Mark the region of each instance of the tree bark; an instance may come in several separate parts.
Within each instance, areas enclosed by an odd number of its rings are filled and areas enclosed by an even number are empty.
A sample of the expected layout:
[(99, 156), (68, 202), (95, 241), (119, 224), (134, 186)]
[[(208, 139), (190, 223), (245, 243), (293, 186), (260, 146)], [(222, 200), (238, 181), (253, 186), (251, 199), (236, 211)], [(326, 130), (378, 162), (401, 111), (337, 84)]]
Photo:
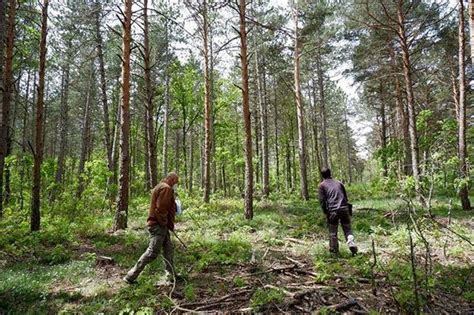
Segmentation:
[(258, 56), (258, 47), (256, 50), (256, 73), (258, 90), (258, 99), (260, 115), (261, 139), (262, 172), (262, 192), (264, 197), (268, 198), (270, 189), (269, 188), (269, 156), (268, 133), (268, 118), (267, 101), (265, 87), (266, 89), (265, 74), (265, 68), (262, 74), (260, 71), (260, 68)]
[(327, 131), (327, 121), (325, 105), (324, 80), (324, 75), (321, 62), (321, 56), (318, 54), (316, 57), (316, 69), (317, 71), (319, 96), (320, 108), (321, 121), (322, 151), (323, 167), (330, 167), (329, 154), (329, 149)]
[(298, 36), (298, 10), (299, 9), (295, 8), (294, 16), (295, 30), (294, 49), (295, 47), (294, 58), (294, 68), (295, 91), (297, 112), (298, 132), (298, 151), (300, 166), (300, 179), (301, 197), (305, 200), (309, 200), (308, 186), (307, 181), (306, 150), (305, 143), (304, 111), (300, 82), (300, 56), (301, 58), (300, 49), (300, 44)]
[[(312, 125), (314, 141), (314, 159), (318, 168), (317, 170), (318, 174), (321, 170), (321, 156), (319, 146), (318, 136), (319, 134), (318, 125), (319, 123), (317, 107), (316, 83), (313, 77), (312, 91), (313, 97), (313, 121)], [(316, 178), (319, 178), (319, 174), (318, 177)]]
[(469, 6), (470, 34), (470, 44), (471, 62), (471, 66), (474, 67), (474, 0), (470, 0), (469, 2)]
[(418, 198), (422, 198), (421, 194), (420, 179), (418, 161), (418, 145), (416, 125), (415, 99), (413, 89), (411, 64), (409, 47), (405, 27), (405, 18), (401, 4), (399, 4), (397, 13), (398, 17), (398, 30), (397, 34), (399, 38), (402, 51), (403, 63), (403, 69), (405, 81), (407, 97), (408, 117), (409, 127), (410, 143), (412, 166), (412, 171), (415, 183), (415, 188)]
[(210, 173), (211, 157), (210, 153), (211, 147), (211, 109), (210, 107), (211, 97), (209, 71), (209, 61), (208, 24), (207, 0), (204, 0), (202, 9), (203, 25), (204, 71), (204, 79), (205, 83), (204, 94), (204, 130), (205, 134), (204, 145), (204, 194), (203, 199), (205, 203), (209, 203), (210, 193)]
[[(275, 147), (276, 179), (276, 190), (280, 191), (280, 170), (279, 149), (279, 142), (278, 121), (278, 108), (277, 104), (276, 87), (273, 90), (274, 98), (273, 102), (274, 116), (274, 127)], [(276, 83), (276, 79), (274, 83), (275, 85)]]
[(410, 149), (409, 124), (407, 112), (407, 107), (404, 101), (403, 92), (401, 87), (398, 73), (399, 69), (397, 61), (397, 57), (393, 46), (392, 41), (389, 40), (388, 44), (393, 74), (395, 86), (395, 91), (396, 95), (395, 99), (396, 103), (399, 129), (402, 131), (402, 136), (404, 144), (403, 148), (404, 152), (403, 170), (405, 175), (409, 175), (411, 172), (411, 154)]
[(2, 102), (0, 108), (0, 186), (0, 218), (3, 214), (3, 202), (4, 198), (3, 187), (3, 180), (5, 165), (5, 159), (8, 154), (8, 138), (10, 126), (10, 116), (11, 98), (13, 87), (13, 55), (15, 35), (16, 0), (9, 0), (8, 11), (7, 31), (6, 38), (2, 39), (7, 41), (5, 43), (0, 45), (0, 52), (3, 56), (3, 44), (6, 48), (5, 55), (5, 65), (3, 71), (3, 78), (2, 76), (3, 83)]
[(348, 174), (348, 181), (349, 185), (352, 184), (353, 180), (353, 175), (351, 155), (351, 138), (350, 129), (348, 125), (347, 111), (347, 104), (344, 109), (344, 120), (346, 133), (347, 151)]
[(43, 0), (42, 10), (40, 50), (39, 65), (39, 75), (37, 92), (38, 96), (37, 98), (35, 130), (35, 148), (34, 157), (33, 180), (32, 190), (31, 213), (31, 231), (38, 231), (40, 228), (40, 203), (41, 181), (41, 166), (43, 158), (43, 152), (44, 146), (43, 139), (43, 122), (44, 100), (45, 78), (46, 53), (47, 49), (46, 45), (47, 33), (48, 8), (49, 0)]
[(154, 109), (153, 98), (154, 94), (152, 81), (150, 60), (151, 50), (149, 42), (149, 34), (148, 9), (148, 0), (144, 0), (144, 13), (143, 17), (144, 21), (144, 68), (145, 90), (145, 95), (146, 99), (145, 104), (145, 113), (146, 127), (145, 140), (147, 144), (148, 168), (149, 184), (150, 188), (154, 187), (158, 183), (157, 166), (157, 160), (155, 134), (153, 117), (154, 119)]
[(70, 40), (67, 40), (66, 45), (67, 49), (66, 54), (66, 60), (63, 66), (62, 81), (62, 89), (60, 105), (60, 111), (59, 150), (57, 166), (57, 171), (55, 177), (55, 181), (59, 186), (63, 181), (66, 151), (67, 146), (68, 126), (69, 117), (68, 113), (69, 109), (68, 106), (69, 86), (70, 64), (69, 56), (71, 48), (71, 44)]
[(381, 143), (381, 147), (382, 153), (381, 158), (383, 170), (383, 177), (387, 177), (388, 175), (387, 154), (386, 150), (387, 146), (387, 129), (386, 116), (385, 101), (383, 88), (382, 81), (380, 81), (379, 86), (380, 107), (381, 127), (380, 137)]
[(463, 0), (458, 0), (459, 10), (459, 29), (458, 33), (459, 47), (459, 55), (458, 59), (459, 65), (459, 103), (458, 126), (458, 145), (459, 167), (459, 175), (462, 181), (459, 193), (463, 210), (471, 210), (471, 206), (469, 198), (469, 194), (467, 181), (468, 177), (468, 168), (466, 159), (467, 155), (466, 134), (466, 105), (465, 88), (466, 84), (465, 79), (465, 67), (464, 63), (465, 57), (465, 34), (464, 7)]
[(129, 111), (130, 105), (130, 64), (131, 42), (131, 38), (132, 0), (124, 0), (125, 9), (122, 23), (123, 27), (122, 54), (122, 72), (121, 76), (122, 92), (121, 108), (120, 135), (120, 152), (119, 189), (117, 205), (113, 228), (114, 231), (127, 228), (128, 214), (130, 157), (130, 115)]
[[(92, 90), (93, 88), (91, 83), (89, 83), (87, 87), (86, 94), (85, 105), (84, 109), (82, 130), (81, 141), (81, 147), (79, 163), (78, 170), (79, 182), (78, 189), (76, 195), (77, 198), (80, 198), (83, 190), (83, 175), (85, 167), (85, 164), (89, 150), (90, 138), (91, 111), (91, 106)], [(93, 68), (93, 64), (91, 64), (90, 82), (95, 82), (94, 81)]]
[(243, 97), (242, 101), (245, 136), (245, 143), (244, 147), (245, 153), (245, 194), (244, 198), (245, 218), (249, 220), (253, 218), (253, 176), (252, 153), (251, 116), (250, 118), (249, 97), (249, 83), (248, 62), (247, 41), (246, 18), (246, 0), (239, 0), (239, 16), (240, 24), (239, 22), (240, 48), (241, 69), (242, 85), (242, 93)]
[[(103, 48), (103, 40), (100, 28), (102, 7), (99, 2), (96, 3), (95, 22), (95, 26), (97, 51), (99, 64), (100, 83), (101, 91), (101, 98), (103, 114), (104, 134), (104, 140), (106, 149), (107, 157), (108, 169), (111, 174), (108, 179), (108, 184), (110, 185), (114, 182), (114, 178), (113, 174), (115, 169), (114, 163), (112, 143), (112, 135), (110, 130), (109, 107), (108, 109), (107, 92), (105, 66)], [(113, 198), (113, 196), (109, 195), (109, 198)]]
[(166, 54), (165, 59), (166, 57), (165, 74), (165, 97), (164, 101), (165, 101), (164, 107), (163, 118), (163, 136), (162, 159), (162, 177), (166, 176), (168, 172), (168, 137), (169, 137), (168, 133), (169, 125), (168, 127), (169, 120), (170, 98), (170, 91), (169, 68), (169, 39), (168, 20), (166, 20), (165, 25)]

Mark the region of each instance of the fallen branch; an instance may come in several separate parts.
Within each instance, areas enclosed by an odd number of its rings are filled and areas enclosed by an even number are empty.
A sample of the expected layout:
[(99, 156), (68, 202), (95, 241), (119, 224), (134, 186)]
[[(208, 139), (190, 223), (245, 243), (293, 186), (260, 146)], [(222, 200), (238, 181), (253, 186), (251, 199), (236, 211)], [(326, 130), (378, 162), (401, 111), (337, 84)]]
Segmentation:
[(253, 291), (250, 289), (246, 289), (240, 291), (234, 292), (221, 297), (213, 300), (209, 300), (202, 302), (191, 303), (183, 304), (182, 307), (190, 308), (191, 307), (198, 307), (196, 310), (199, 310), (199, 307), (205, 306), (213, 304), (216, 304), (221, 303), (227, 299), (246, 293)]
[(462, 239), (468, 243), (472, 246), (474, 246), (474, 243), (473, 243), (466, 237), (456, 232), (448, 226), (438, 221), (433, 218), (430, 219), (432, 220), (440, 226), (446, 229), (457, 236)]
[(285, 238), (283, 239), (294, 243), (296, 243), (302, 245), (307, 245), (306, 242), (303, 241), (298, 239), (292, 238)]
[(358, 305), (358, 303), (356, 300), (352, 299), (350, 300), (333, 305), (332, 305), (327, 308), (333, 310), (338, 311), (345, 311), (353, 307)]

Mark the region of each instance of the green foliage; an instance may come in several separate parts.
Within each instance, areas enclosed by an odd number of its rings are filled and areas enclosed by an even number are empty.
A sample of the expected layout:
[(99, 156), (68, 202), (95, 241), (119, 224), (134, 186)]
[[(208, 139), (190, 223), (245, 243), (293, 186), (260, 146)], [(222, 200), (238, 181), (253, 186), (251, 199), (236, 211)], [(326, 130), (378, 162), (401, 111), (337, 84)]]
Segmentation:
[(195, 300), (196, 296), (195, 290), (193, 285), (191, 284), (187, 284), (184, 289), (184, 295), (186, 300), (191, 302)]
[(242, 278), (237, 276), (233, 280), (234, 285), (237, 287), (244, 287), (246, 285), (246, 281)]
[(249, 242), (237, 239), (232, 239), (228, 240), (218, 241), (200, 242), (197, 248), (193, 248), (194, 250), (195, 258), (197, 258), (197, 266), (200, 271), (214, 264), (221, 265), (231, 265), (240, 263), (249, 259), (251, 254), (251, 245)]
[(258, 288), (253, 294), (251, 298), (250, 306), (254, 309), (258, 311), (268, 307), (269, 305), (282, 303), (284, 299), (285, 295), (281, 290), (272, 288), (263, 288), (265, 289)]

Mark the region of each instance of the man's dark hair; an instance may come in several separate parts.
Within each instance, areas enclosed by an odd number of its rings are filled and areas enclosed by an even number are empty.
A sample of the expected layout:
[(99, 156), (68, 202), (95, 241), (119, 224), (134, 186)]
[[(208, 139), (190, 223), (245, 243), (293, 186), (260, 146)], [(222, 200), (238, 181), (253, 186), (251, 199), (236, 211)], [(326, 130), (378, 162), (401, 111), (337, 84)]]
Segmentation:
[(323, 179), (326, 179), (331, 178), (331, 170), (328, 168), (323, 168), (321, 171), (321, 175)]

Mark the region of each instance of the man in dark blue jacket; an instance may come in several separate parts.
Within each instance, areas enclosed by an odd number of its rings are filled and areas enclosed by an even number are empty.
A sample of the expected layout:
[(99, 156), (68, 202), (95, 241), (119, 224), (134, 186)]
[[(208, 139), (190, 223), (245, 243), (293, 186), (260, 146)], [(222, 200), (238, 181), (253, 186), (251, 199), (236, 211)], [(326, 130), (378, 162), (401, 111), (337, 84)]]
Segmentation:
[(319, 185), (319, 198), (321, 207), (327, 218), (329, 233), (329, 243), (330, 251), (337, 254), (339, 250), (339, 245), (337, 235), (339, 222), (341, 223), (348, 246), (352, 254), (356, 254), (358, 249), (354, 241), (354, 237), (351, 228), (351, 223), (352, 207), (348, 202), (347, 196), (344, 185), (342, 183), (331, 178), (331, 172), (329, 168), (324, 168), (321, 173), (323, 180)]

